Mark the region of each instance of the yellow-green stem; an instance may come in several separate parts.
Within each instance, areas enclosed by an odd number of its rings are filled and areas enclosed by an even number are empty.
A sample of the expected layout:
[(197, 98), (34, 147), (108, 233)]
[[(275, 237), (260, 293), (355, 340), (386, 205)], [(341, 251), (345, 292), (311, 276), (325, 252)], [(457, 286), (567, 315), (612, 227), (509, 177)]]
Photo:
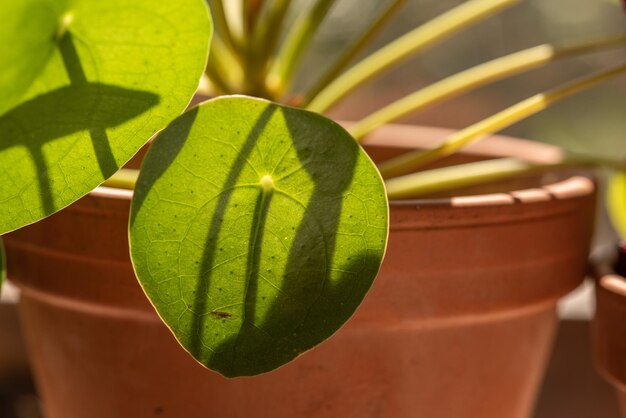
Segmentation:
[(361, 35), (351, 45), (347, 47), (334, 63), (304, 95), (301, 101), (301, 105), (306, 107), (311, 100), (316, 96), (340, 74), (372, 40), (391, 19), (405, 4), (407, 0), (392, 0), (381, 14), (367, 26)]
[(226, 46), (221, 37), (216, 35), (212, 40), (210, 50), (210, 58), (207, 67), (207, 74), (216, 87), (217, 87), (224, 93), (234, 93), (240, 91), (242, 86), (244, 77), (237, 59)]
[(626, 44), (626, 35), (612, 37), (566, 46), (556, 46), (548, 44), (541, 45), (507, 55), (478, 65), (448, 77), (419, 90), (375, 112), (349, 128), (350, 132), (358, 141), (379, 127), (416, 111), (452, 98), (471, 90), (546, 64), (558, 59), (602, 49), (620, 46)]
[(403, 199), (416, 198), (421, 196), (445, 191), (506, 178), (544, 168), (553, 167), (558, 165), (550, 166), (533, 164), (525, 161), (509, 158), (503, 158), (439, 168), (411, 174), (390, 179), (385, 182), (387, 193), (389, 199)]
[(348, 70), (325, 88), (311, 102), (307, 107), (310, 110), (321, 113), (327, 110), (353, 90), (369, 80), (400, 63), (429, 46), (465, 28), (478, 20), (485, 18), (509, 6), (517, 3), (521, 0), (469, 0), (399, 38), (366, 58)]
[(224, 7), (223, 0), (212, 0), (210, 5), (211, 5), (212, 16), (215, 22), (215, 26), (216, 34), (220, 36), (224, 41), (225, 44), (233, 54), (239, 57), (240, 51), (239, 40), (237, 40), (227, 16)]
[(292, 0), (272, 0), (274, 1), (265, 2), (255, 26), (250, 40), (248, 53), (251, 57), (250, 64), (256, 75), (257, 83), (265, 83), (269, 62), (279, 40), (285, 17)]
[(101, 186), (107, 187), (125, 189), (130, 190), (134, 190), (137, 180), (139, 174), (139, 170), (122, 168), (111, 177), (104, 182)]
[(276, 97), (281, 96), (289, 87), (292, 82), (295, 71), (315, 32), (336, 0), (316, 0), (314, 4), (300, 15), (288, 33), (283, 45), (280, 50), (276, 59), (269, 72), (267, 79), (268, 90)]
[(544, 93), (538, 94), (520, 102), (496, 114), (451, 135), (439, 146), (430, 150), (413, 152), (398, 157), (381, 164), (379, 168), (383, 177), (388, 178), (417, 169), (428, 163), (453, 153), (469, 143), (509, 126), (542, 110), (566, 97), (626, 72), (626, 63), (580, 79)]

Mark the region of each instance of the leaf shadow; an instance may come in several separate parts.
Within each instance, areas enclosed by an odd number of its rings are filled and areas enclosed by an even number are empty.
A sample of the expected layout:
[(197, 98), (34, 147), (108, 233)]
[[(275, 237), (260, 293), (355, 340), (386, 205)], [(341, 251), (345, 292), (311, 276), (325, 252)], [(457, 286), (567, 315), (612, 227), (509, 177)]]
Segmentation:
[[(202, 331), (205, 327), (206, 319), (210, 316), (203, 313), (207, 310), (207, 296), (211, 282), (212, 269), (218, 249), (218, 234), (222, 227), (222, 221), (233, 193), (233, 188), (256, 142), (275, 111), (278, 107), (271, 105), (266, 108), (255, 122), (243, 146), (231, 168), (222, 188), (223, 192), (218, 198), (215, 211), (211, 219), (209, 230), (206, 236), (200, 269), (201, 275), (195, 290), (193, 309), (195, 313), (191, 326), (191, 334), (188, 345), (189, 352), (196, 358), (200, 358), (204, 348), (202, 340)], [(259, 199), (255, 208), (254, 218), (258, 220), (252, 228), (263, 228), (264, 220), (262, 220), (259, 211), (266, 208), (266, 203)], [(250, 275), (250, 283), (254, 282), (258, 277), (251, 277), (254, 273), (248, 270), (245, 275)], [(250, 301), (250, 305), (246, 304), (246, 312), (254, 309), (254, 301)], [(254, 263), (248, 262), (249, 267)], [(251, 288), (256, 284), (249, 284)], [(251, 238), (251, 242), (256, 241)]]
[[(285, 109), (283, 113), (300, 162), (314, 182), (314, 187), (302, 219), (295, 232), (295, 237), (288, 252), (283, 285), (266, 312), (261, 323), (254, 323), (256, 304), (259, 299), (258, 286), (260, 277), (259, 264), (265, 223), (272, 196), (262, 203), (257, 202), (254, 216), (261, 224), (252, 224), (251, 237), (256, 227), (260, 229), (255, 246), (249, 248), (247, 273), (249, 282), (245, 297), (244, 317), (239, 333), (226, 340), (213, 351), (206, 365), (227, 377), (260, 374), (281, 366), (329, 337), (347, 321), (361, 301), (371, 284), (371, 280), (359, 280), (359, 272), (379, 265), (379, 257), (366, 251), (352, 256), (342, 272), (335, 272), (331, 280), (330, 264), (335, 254), (337, 236), (343, 205), (343, 194), (352, 182), (359, 152), (356, 142), (348, 141), (331, 156), (328, 152), (328, 138), (323, 133), (311, 133), (309, 127), (303, 127), (300, 111)], [(205, 325), (197, 323), (195, 344), (191, 352), (196, 355), (201, 348), (199, 339)], [(322, 243), (310, 234), (313, 223), (321, 228), (324, 239)], [(207, 294), (209, 281), (204, 283), (196, 295), (197, 301)], [(315, 271), (321, 265), (326, 267), (319, 276), (308, 275), (302, 271)], [(211, 245), (210, 238), (217, 236), (218, 222), (217, 229), (210, 231), (207, 245)], [(202, 258), (206, 269), (211, 266), (212, 258)], [(257, 123), (255, 131), (265, 124), (263, 117)], [(215, 321), (227, 321), (229, 318), (211, 317)], [(344, 176), (332, 175), (339, 167)], [(315, 251), (315, 246), (324, 246), (324, 251)]]
[(120, 168), (112, 149), (106, 130), (117, 126), (147, 111), (159, 103), (159, 96), (149, 92), (124, 88), (117, 86), (87, 81), (80, 59), (77, 53), (71, 33), (67, 31), (58, 44), (65, 68), (70, 80), (70, 84), (34, 97), (16, 106), (0, 116), (0, 151), (15, 147), (25, 147), (36, 170), (42, 210), (49, 215), (56, 210), (49, 172), (52, 162), (47, 162), (44, 150), (46, 144), (58, 139), (85, 131), (85, 139), (91, 142), (100, 172), (103, 178), (108, 178)]

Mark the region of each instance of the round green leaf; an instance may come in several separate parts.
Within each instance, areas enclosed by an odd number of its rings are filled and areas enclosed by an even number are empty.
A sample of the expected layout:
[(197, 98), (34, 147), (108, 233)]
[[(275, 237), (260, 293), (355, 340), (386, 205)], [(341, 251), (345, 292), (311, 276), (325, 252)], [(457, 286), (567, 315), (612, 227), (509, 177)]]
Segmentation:
[(607, 205), (612, 222), (622, 239), (626, 240), (626, 173), (616, 173), (611, 179), (608, 190), (608, 203)]
[(383, 182), (372, 161), (343, 128), (320, 115), (271, 103), (267, 101), (239, 96), (219, 98), (205, 103), (181, 116), (160, 135), (149, 151), (140, 175), (132, 204), (130, 233), (131, 253), (136, 273), (147, 295), (181, 344), (202, 364), (229, 377), (263, 373), (279, 367), (329, 337), (347, 321), (364, 297), (378, 271), (385, 249), (388, 230), (388, 207)]
[(3, 19), (0, 31), (0, 100), (0, 234), (35, 221), (60, 209), (86, 194), (116, 171), (157, 131), (163, 128), (183, 111), (196, 89), (207, 59), (211, 28), (208, 10), (203, 0), (178, 0), (174, 2), (158, 0), (12, 0), (0, 2), (0, 15)]

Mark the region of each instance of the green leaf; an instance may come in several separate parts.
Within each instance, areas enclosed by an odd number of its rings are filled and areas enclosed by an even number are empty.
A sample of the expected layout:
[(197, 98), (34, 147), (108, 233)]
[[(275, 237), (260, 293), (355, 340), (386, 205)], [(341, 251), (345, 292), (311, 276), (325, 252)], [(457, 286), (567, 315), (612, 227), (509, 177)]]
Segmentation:
[(263, 100), (238, 96), (218, 98), (205, 103), (180, 117), (161, 134), (149, 151), (139, 177), (131, 210), (130, 243), (135, 270), (144, 289), (161, 316), (180, 342), (198, 361), (228, 377), (259, 374), (277, 368), (329, 337), (347, 321), (364, 297), (378, 271), (385, 249), (388, 230), (388, 207), (383, 183), (375, 165), (343, 128), (320, 115), (271, 103)]
[(180, 0), (173, 2), (158, 0), (12, 0), (0, 2), (0, 15), (4, 19), (0, 29), (0, 62), (11, 64), (0, 66), (0, 214), (0, 234), (40, 219), (66, 206), (90, 191), (116, 171), (156, 132), (164, 127), (184, 110), (197, 87), (206, 62), (212, 25), (204, 0)]
[(614, 175), (611, 179), (609, 184), (607, 205), (612, 222), (622, 239), (626, 240), (626, 172), (622, 172)]

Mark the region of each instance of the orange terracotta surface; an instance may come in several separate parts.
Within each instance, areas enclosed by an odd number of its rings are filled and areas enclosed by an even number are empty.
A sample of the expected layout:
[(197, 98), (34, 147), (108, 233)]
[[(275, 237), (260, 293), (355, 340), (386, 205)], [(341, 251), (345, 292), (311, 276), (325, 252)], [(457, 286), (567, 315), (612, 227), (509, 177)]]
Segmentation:
[(596, 287), (596, 311), (592, 326), (593, 345), (596, 367), (601, 374), (614, 386), (621, 406), (622, 416), (626, 417), (626, 281), (623, 277), (612, 275), (606, 275), (598, 280)]
[(101, 189), (54, 216), (6, 236), (10, 279), (22, 288), (21, 311), (33, 363), (47, 418), (141, 418), (145, 417), (300, 418), (529, 418), (557, 325), (555, 301), (582, 282), (593, 220), (594, 194), (592, 182), (583, 178), (572, 178), (558, 184), (521, 193), (501, 193), (488, 196), (425, 200), (392, 204), (390, 242), (380, 275), (357, 314), (332, 339), (276, 371), (259, 377), (228, 380), (202, 368), (179, 347), (170, 333), (159, 321), (134, 278), (128, 255), (126, 224), (130, 196)]

